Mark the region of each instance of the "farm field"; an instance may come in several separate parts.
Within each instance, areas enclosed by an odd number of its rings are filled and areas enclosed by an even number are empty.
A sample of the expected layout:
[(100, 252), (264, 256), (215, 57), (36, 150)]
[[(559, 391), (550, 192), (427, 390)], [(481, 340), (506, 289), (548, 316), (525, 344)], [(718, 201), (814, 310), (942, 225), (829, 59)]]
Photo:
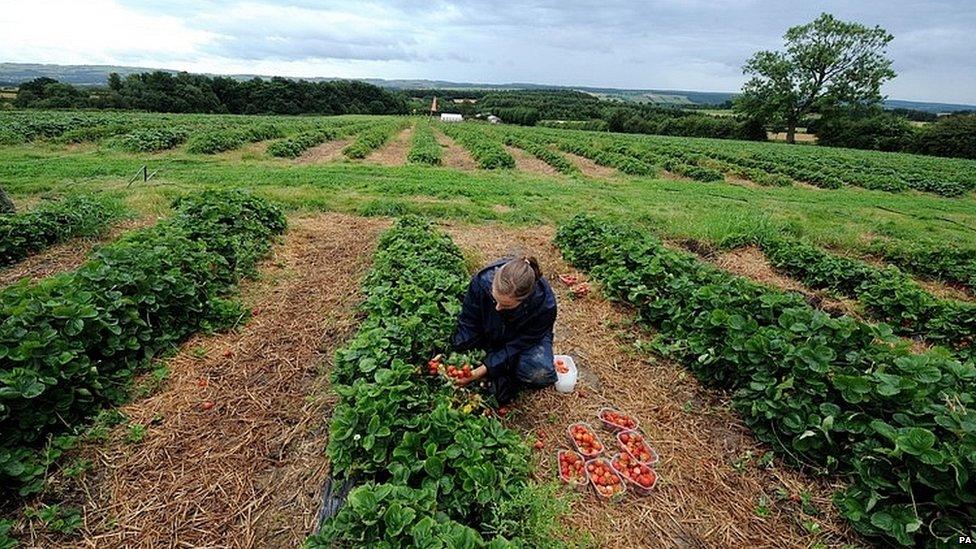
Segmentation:
[[(0, 219), (0, 427), (0, 479), (5, 488), (0, 529), (27, 546), (235, 545), (298, 546), (317, 528), (323, 484), (355, 478), (351, 502), (308, 543), (358, 545), (383, 541), (501, 547), (509, 540), (582, 546), (787, 546), (934, 545), (937, 539), (976, 533), (976, 401), (976, 351), (976, 161), (780, 144), (606, 133), (384, 116), (296, 117), (17, 111), (0, 113), (0, 183), (19, 210)], [(482, 401), (415, 372), (445, 347), (469, 273), (517, 249), (537, 255), (560, 300), (554, 348), (581, 366), (581, 383), (569, 397), (549, 389), (523, 394), (507, 416), (481, 415)], [(595, 424), (603, 406), (632, 414), (660, 456), (657, 484), (647, 497), (628, 494), (619, 504), (557, 484), (556, 451), (570, 446), (566, 428), (577, 420)], [(364, 527), (378, 501), (404, 510), (377, 528)], [(585, 295), (557, 281), (571, 273), (593, 286)]]

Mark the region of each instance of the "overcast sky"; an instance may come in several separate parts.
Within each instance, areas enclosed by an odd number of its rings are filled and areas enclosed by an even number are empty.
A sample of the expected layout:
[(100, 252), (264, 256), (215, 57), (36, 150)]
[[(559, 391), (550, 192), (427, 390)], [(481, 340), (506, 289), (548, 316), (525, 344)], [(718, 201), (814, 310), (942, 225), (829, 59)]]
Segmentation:
[(418, 78), (491, 83), (526, 82), (547, 84), (716, 91), (737, 91), (744, 80), (740, 67), (753, 51), (779, 47), (786, 28), (809, 21), (823, 11), (870, 25), (880, 25), (896, 36), (888, 50), (899, 76), (883, 89), (891, 98), (976, 103), (976, 0), (910, 1), (685, 0), (603, 1), (545, 0), (530, 2), (503, 2), (487, 0), (433, 1), (315, 1), (275, 2), (268, 0), (0, 0), (0, 61), (75, 64), (120, 64), (219, 73), (251, 73), (291, 76)]

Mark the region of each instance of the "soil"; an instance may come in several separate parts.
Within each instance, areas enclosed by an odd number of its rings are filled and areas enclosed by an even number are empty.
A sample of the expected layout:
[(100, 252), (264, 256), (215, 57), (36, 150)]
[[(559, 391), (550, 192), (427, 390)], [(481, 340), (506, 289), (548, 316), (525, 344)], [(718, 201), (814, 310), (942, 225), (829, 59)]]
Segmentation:
[(353, 139), (328, 141), (305, 151), (302, 155), (297, 158), (296, 162), (300, 164), (314, 164), (331, 162), (345, 158), (341, 151), (352, 142)]
[(326, 213), (322, 216), (293, 219), (285, 241), (261, 267), (259, 281), (244, 283), (243, 300), (253, 304), (254, 316), (241, 330), (193, 338), (182, 345), (174, 357), (164, 360), (171, 376), (160, 391), (121, 408), (131, 424), (148, 425), (144, 440), (137, 443), (125, 442), (126, 428), (116, 428), (109, 441), (82, 450), (97, 465), (74, 491), (84, 501), (84, 524), (79, 537), (31, 540), (39, 546), (118, 547), (298, 547), (314, 526), (320, 491), (328, 472), (325, 453), (329, 415), (336, 396), (329, 392), (325, 374), (335, 348), (355, 330), (359, 281), (366, 271), (379, 232), (389, 224), (383, 220)]
[(440, 132), (435, 132), (436, 139), (443, 148), (442, 165), (451, 168), (462, 170), (477, 170), (477, 164), (468, 152), (446, 135)]
[[(573, 513), (565, 519), (567, 528), (592, 533), (598, 547), (620, 546), (623, 539), (632, 547), (676, 546), (681, 547), (809, 547), (818, 541), (831, 546), (856, 541), (830, 503), (831, 486), (814, 481), (774, 459), (768, 468), (757, 462), (769, 449), (756, 442), (716, 389), (704, 389), (687, 370), (675, 363), (657, 358), (637, 349), (653, 336), (633, 325), (633, 311), (602, 299), (596, 286), (588, 296), (574, 299), (566, 286), (557, 281), (554, 286), (560, 304), (555, 337), (555, 351), (573, 356), (578, 365), (593, 374), (598, 383), (582, 380), (572, 395), (561, 395), (552, 389), (523, 393), (506, 423), (529, 437), (541, 436), (546, 448), (535, 453), (538, 466), (534, 474), (540, 482), (555, 479), (555, 450), (568, 447), (565, 431), (570, 423), (583, 420), (597, 426), (596, 412), (603, 406), (616, 407), (635, 416), (663, 459), (657, 467), (661, 480), (650, 497), (627, 496), (623, 504), (604, 504), (591, 490), (572, 502)], [(493, 224), (471, 226), (455, 224), (447, 229), (466, 256), (488, 262), (518, 248), (538, 257), (549, 280), (558, 280), (555, 274), (573, 272), (552, 244), (553, 228), (512, 229)], [(791, 497), (810, 491), (812, 504), (824, 513), (815, 519), (803, 514), (798, 503), (778, 497), (779, 490)], [(804, 529), (803, 520), (816, 520), (823, 532), (814, 536)], [(769, 515), (760, 518), (758, 509), (765, 502)], [(601, 431), (605, 445), (614, 439)]]
[(4, 287), (25, 278), (29, 279), (32, 283), (40, 279), (60, 273), (74, 270), (81, 266), (93, 250), (115, 240), (122, 234), (131, 230), (152, 225), (158, 220), (154, 218), (125, 219), (115, 225), (102, 235), (89, 238), (77, 238), (48, 248), (4, 269), (0, 269), (0, 287)]
[(406, 163), (411, 144), (411, 139), (413, 128), (409, 127), (398, 134), (384, 145), (367, 156), (365, 160), (372, 163), (377, 163), (386, 166), (400, 166)]
[(528, 173), (550, 176), (555, 176), (559, 173), (550, 165), (521, 149), (506, 145), (505, 149), (515, 160), (517, 170)]

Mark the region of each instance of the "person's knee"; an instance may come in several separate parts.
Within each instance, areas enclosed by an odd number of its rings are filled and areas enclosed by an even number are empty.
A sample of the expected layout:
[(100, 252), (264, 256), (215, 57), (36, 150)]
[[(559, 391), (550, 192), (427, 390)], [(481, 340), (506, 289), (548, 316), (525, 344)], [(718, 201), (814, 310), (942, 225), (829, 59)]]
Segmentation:
[(519, 365), (517, 372), (520, 381), (527, 385), (535, 387), (544, 387), (553, 384), (558, 379), (553, 364), (552, 354), (547, 353), (544, 348), (539, 348), (522, 355), (519, 361)]

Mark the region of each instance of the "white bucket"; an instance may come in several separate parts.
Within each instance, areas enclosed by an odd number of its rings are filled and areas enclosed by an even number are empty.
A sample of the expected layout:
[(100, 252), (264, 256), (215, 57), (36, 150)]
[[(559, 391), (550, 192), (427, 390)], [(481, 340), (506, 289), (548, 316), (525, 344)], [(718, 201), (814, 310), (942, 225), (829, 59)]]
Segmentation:
[(555, 384), (555, 388), (558, 392), (565, 393), (571, 393), (575, 386), (578, 376), (578, 371), (574, 361), (569, 355), (554, 355), (554, 365), (556, 360), (563, 360), (568, 369), (568, 373), (561, 373), (557, 371), (557, 380)]

